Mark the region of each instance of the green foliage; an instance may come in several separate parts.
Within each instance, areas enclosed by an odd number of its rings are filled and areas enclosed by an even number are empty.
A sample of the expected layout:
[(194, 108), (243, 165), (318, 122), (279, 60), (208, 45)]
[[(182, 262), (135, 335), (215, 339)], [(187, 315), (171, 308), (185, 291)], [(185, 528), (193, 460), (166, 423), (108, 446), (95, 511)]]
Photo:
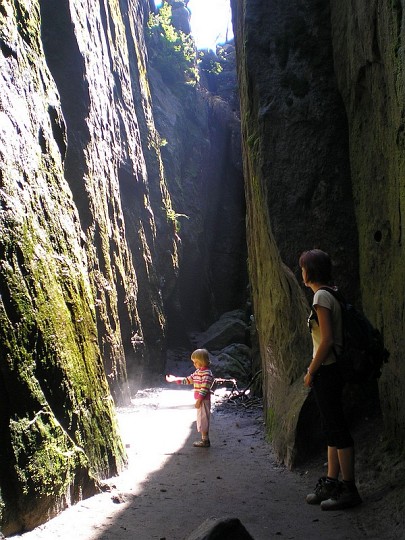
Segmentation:
[(178, 218), (181, 217), (185, 217), (183, 218), (190, 219), (188, 218), (190, 217), (185, 214), (177, 213), (171, 208), (166, 208), (166, 213), (168, 222), (172, 222), (174, 225), (176, 233), (180, 233), (180, 224)]
[(222, 65), (218, 62), (211, 62), (211, 73), (216, 74), (214, 75), (219, 75), (223, 70), (223, 69)]
[(194, 86), (199, 82), (198, 62), (195, 45), (191, 35), (178, 30), (171, 24), (172, 16), (172, 7), (165, 1), (160, 8), (157, 14), (151, 13), (148, 22), (148, 32), (149, 40), (152, 45), (150, 48), (151, 54), (151, 60), (161, 72), (162, 76), (167, 82), (174, 83), (179, 81)]
[(217, 57), (210, 57), (214, 55), (211, 55), (200, 51), (199, 57), (201, 64), (200, 66), (201, 70), (213, 75), (218, 75), (223, 72), (223, 67), (220, 62), (215, 59)]

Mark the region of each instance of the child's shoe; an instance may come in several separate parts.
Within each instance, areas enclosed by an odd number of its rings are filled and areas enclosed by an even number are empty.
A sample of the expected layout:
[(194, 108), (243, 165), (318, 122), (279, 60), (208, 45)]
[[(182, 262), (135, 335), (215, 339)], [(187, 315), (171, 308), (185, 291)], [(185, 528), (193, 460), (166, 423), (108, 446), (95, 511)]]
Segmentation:
[(202, 440), (194, 442), (193, 445), (194, 447), (205, 448), (210, 447), (210, 440), (208, 439), (202, 439)]

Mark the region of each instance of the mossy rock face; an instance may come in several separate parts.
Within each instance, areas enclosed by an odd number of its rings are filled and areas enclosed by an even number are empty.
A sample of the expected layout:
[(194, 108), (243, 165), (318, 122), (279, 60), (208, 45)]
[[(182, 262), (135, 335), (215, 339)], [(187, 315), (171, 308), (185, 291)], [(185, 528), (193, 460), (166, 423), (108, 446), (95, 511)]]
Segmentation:
[[(69, 246), (60, 244), (57, 251), (47, 238), (52, 229), (42, 229), (33, 214), (27, 214), (19, 224), (15, 219), (11, 229), (2, 229), (0, 245), (1, 260), (0, 273), (1, 300), (0, 305), (0, 385), (1, 389), (0, 408), (1, 424), (0, 479), (4, 504), (3, 515), (3, 531), (11, 533), (36, 525), (70, 501), (74, 502), (96, 491), (97, 479), (115, 474), (123, 467), (124, 452), (117, 430), (115, 415), (97, 344), (94, 309), (89, 283), (82, 271), (83, 261), (78, 261)], [(11, 207), (5, 213), (8, 227), (15, 209)], [(60, 207), (60, 217), (69, 218)]]
[[(75, 228), (70, 216), (60, 205), (53, 221), (40, 223), (39, 206), (35, 206), (35, 194), (27, 184), (25, 193), (31, 192), (30, 205), (39, 210), (36, 215), (28, 207), (25, 212), (18, 215), (21, 200), (9, 201), (1, 222), (0, 309), (0, 483), (4, 505), (2, 516), (3, 531), (10, 533), (35, 526), (64, 506), (96, 492), (98, 479), (116, 474), (124, 465), (125, 455), (118, 432), (112, 403), (97, 344), (94, 308), (90, 285), (83, 268), (85, 260), (77, 258), (80, 248), (75, 253), (74, 244), (49, 239), (56, 230), (64, 230), (69, 235), (68, 223)], [(52, 187), (43, 182), (41, 187), (51, 199)], [(69, 206), (68, 190), (65, 194), (65, 205)]]
[[(130, 2), (123, 9), (117, 1), (95, 3), (90, 18), (77, 2), (32, 2), (5, 2), (0, 9), (1, 78), (0, 99), (0, 318), (0, 481), (3, 529), (10, 534), (44, 521), (68, 501), (73, 502), (93, 492), (99, 478), (118, 473), (126, 458), (118, 432), (111, 393), (116, 401), (129, 401), (131, 389), (140, 384), (146, 372), (162, 370), (167, 336), (167, 313), (176, 313), (179, 297), (184, 301), (195, 288), (196, 275), (204, 274), (204, 285), (185, 307), (188, 314), (203, 298), (202, 314), (220, 307), (222, 312), (238, 305), (226, 285), (238, 283), (238, 300), (245, 296), (246, 267), (244, 251), (244, 209), (238, 120), (220, 100), (211, 100), (191, 87), (172, 95), (176, 106), (163, 96), (170, 119), (178, 113), (179, 120), (166, 147), (155, 125), (144, 33), (150, 3), (145, 0)], [(179, 221), (184, 220), (184, 247), (191, 253), (184, 291), (178, 292), (180, 252)], [(213, 166), (219, 156), (226, 167), (226, 182), (222, 179), (223, 168)], [(181, 158), (164, 160), (163, 153), (169, 150)], [(218, 134), (212, 126), (214, 118), (222, 122)], [(181, 186), (174, 197), (172, 192), (180, 177)], [(205, 235), (203, 227), (207, 215), (210, 227)], [(191, 230), (186, 230), (190, 213), (193, 219)], [(209, 172), (200, 173), (208, 160)], [(224, 194), (228, 197), (225, 205), (219, 201)], [(219, 262), (218, 248), (226, 264)], [(214, 293), (219, 300), (212, 304)]]
[(2, 86), (1, 90), (0, 171), (0, 462), (0, 505), (1, 527), (4, 533), (12, 534), (38, 525), (67, 505), (96, 492), (99, 479), (114, 475), (123, 468), (126, 459), (104, 370), (98, 342), (96, 304), (79, 216), (69, 187), (63, 175), (63, 164), (66, 148), (66, 136), (56, 90), (42, 55), (38, 4), (32, 2), (29, 10), (25, 11), (22, 3), (1, 7), (0, 18)]

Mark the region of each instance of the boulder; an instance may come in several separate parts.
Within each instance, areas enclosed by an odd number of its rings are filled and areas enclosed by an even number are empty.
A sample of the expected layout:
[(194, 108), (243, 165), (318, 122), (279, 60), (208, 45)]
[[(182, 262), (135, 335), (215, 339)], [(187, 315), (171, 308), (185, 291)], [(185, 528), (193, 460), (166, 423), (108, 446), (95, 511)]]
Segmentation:
[(198, 336), (197, 341), (198, 346), (208, 349), (210, 351), (220, 351), (232, 343), (245, 343), (246, 341), (247, 324), (240, 318), (242, 311), (235, 311), (224, 314), (219, 320), (214, 323), (203, 333)]
[(253, 538), (243, 525), (239, 519), (235, 518), (215, 518), (211, 517), (202, 523), (198, 529), (194, 531), (191, 535), (187, 537), (187, 540), (253, 540)]
[(238, 319), (247, 322), (247, 318), (245, 310), (241, 309), (237, 309), (223, 313), (220, 317), (220, 320), (225, 319)]
[(230, 345), (225, 348), (216, 356), (211, 359), (211, 367), (215, 377), (222, 378), (233, 378), (242, 383), (248, 383), (252, 375), (252, 356), (251, 349), (245, 344), (236, 343)]

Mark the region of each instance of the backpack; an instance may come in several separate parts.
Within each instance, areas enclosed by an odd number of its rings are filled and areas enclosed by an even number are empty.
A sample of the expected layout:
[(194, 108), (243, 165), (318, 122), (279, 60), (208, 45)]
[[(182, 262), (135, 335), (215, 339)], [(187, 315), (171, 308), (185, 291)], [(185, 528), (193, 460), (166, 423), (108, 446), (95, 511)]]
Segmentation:
[(343, 296), (339, 291), (326, 287), (321, 287), (322, 290), (326, 290), (338, 300), (341, 307), (342, 319), (343, 347), (342, 352), (338, 354), (334, 351), (342, 375), (345, 381), (357, 383), (364, 383), (380, 377), (383, 364), (388, 362), (389, 353), (385, 347), (382, 335), (376, 328), (374, 328), (366, 316), (345, 300)]

